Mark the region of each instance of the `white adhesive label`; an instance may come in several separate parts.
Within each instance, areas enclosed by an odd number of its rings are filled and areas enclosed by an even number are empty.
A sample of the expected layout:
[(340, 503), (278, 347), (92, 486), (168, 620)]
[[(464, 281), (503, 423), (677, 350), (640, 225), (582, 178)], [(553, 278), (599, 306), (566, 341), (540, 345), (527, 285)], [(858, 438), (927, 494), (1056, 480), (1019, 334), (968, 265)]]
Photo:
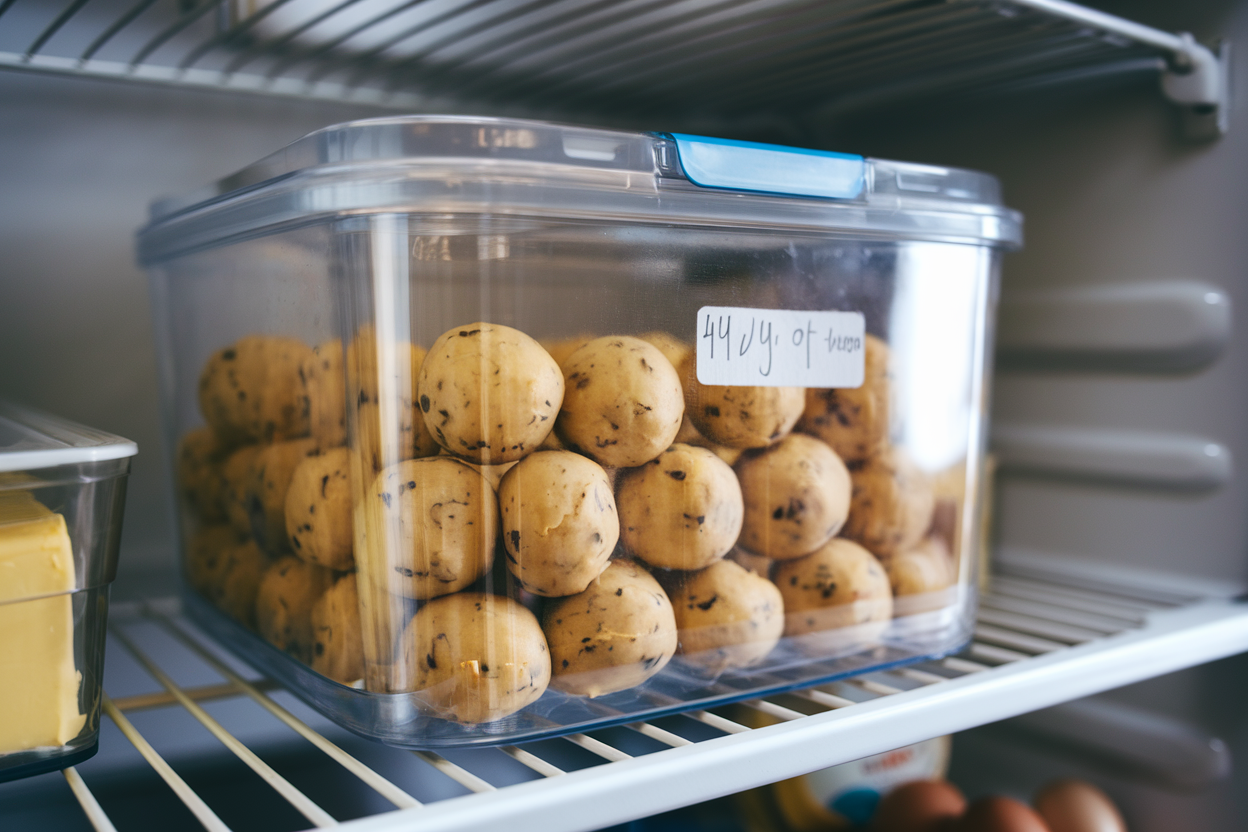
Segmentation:
[(857, 388), (863, 384), (865, 369), (865, 318), (858, 312), (782, 310), (707, 306), (698, 311), (697, 378), (701, 384), (731, 386), (784, 386), (826, 388)]

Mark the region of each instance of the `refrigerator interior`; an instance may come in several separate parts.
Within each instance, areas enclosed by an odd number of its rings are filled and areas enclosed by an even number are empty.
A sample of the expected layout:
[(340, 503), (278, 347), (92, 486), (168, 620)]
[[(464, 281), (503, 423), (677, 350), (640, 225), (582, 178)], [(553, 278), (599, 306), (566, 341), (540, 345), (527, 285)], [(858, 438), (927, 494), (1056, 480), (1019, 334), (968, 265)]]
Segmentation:
[[(565, 828), (592, 828), (594, 802), (612, 823), (726, 792), (1157, 676), (1097, 697), (1156, 714), (1198, 737), (1220, 737), (1230, 759), (1248, 754), (1248, 719), (1234, 697), (1248, 685), (1248, 662), (1241, 656), (1184, 671), (1180, 668), (1248, 650), (1248, 626), (1233, 600), (1248, 588), (1246, 488), (1235, 463), (1248, 455), (1248, 342), (1236, 320), (1247, 299), (1248, 236), (1241, 230), (1248, 203), (1247, 66), (1232, 62), (1230, 132), (1212, 141), (1184, 139), (1178, 112), (1159, 95), (1156, 72), (1135, 72), (990, 95), (926, 97), (846, 115), (812, 108), (803, 119), (714, 117), (706, 108), (632, 104), (615, 116), (587, 106), (581, 121), (624, 127), (712, 133), (984, 170), (1001, 178), (1007, 203), (1026, 216), (1026, 248), (1005, 261), (992, 419), (999, 464), (993, 554), (1011, 588), (980, 623), (1035, 638), (1015, 617), (1069, 591), (1087, 608), (1123, 603), (1135, 610), (1178, 609), (1149, 639), (1115, 643), (1077, 669), (1035, 650), (1040, 659), (989, 662), (1018, 671), (995, 687), (958, 682), (957, 695), (911, 696), (890, 712), (879, 679), (829, 693), (824, 714), (771, 702), (787, 722), (776, 730), (698, 735), (715, 722), (664, 722), (641, 731), (614, 729), (573, 748), (545, 749), (548, 767), (577, 772), (575, 796), (523, 753), (500, 761), (463, 755), (416, 762), (410, 754), (360, 741), (318, 718), (283, 691), (272, 698), (423, 804), (432, 828), (471, 828), (509, 805), (526, 824), (553, 811)], [(134, 263), (133, 237), (154, 197), (198, 188), (327, 123), (393, 113), (381, 106), (5, 70), (0, 82), (0, 394), (133, 439), (140, 447), (131, 476), (114, 613), (141, 651), (156, 655), (180, 689), (220, 685), (223, 678), (137, 606), (176, 593), (168, 466), (162, 452), (147, 281)], [(1026, 792), (1057, 773), (1087, 775), (1121, 801), (1133, 832), (1183, 828), (1232, 831), (1248, 818), (1242, 773), (1179, 785), (1144, 764), (1125, 765), (1093, 737), (1080, 745), (1054, 735), (1053, 720), (979, 727), (956, 740), (953, 774), (970, 791)], [(302, 828), (316, 817), (281, 799), (206, 730), (187, 731), (187, 716), (120, 640), (111, 641), (105, 689), (134, 707), (133, 721), (230, 828)], [(215, 700), (207, 691), (207, 710), (324, 810), (363, 829), (403, 828), (380, 814), (408, 803), (307, 753), (302, 741), (245, 696)], [(141, 828), (154, 816), (189, 825), (194, 816), (107, 719), (100, 756), (79, 768), (120, 829)], [(1095, 7), (1168, 31), (1189, 31), (1202, 43), (1248, 41), (1248, 3), (1214, 0), (1197, 4), (1102, 2)], [(90, 828), (59, 774), (0, 788), (0, 814), (45, 828)], [(835, 708), (860, 698), (881, 703), (856, 733), (833, 718)], [(477, 100), (435, 102), (440, 111), (491, 112)], [(503, 786), (547, 776), (516, 805)], [(210, 654), (267, 691), (254, 672), (207, 646)], [(649, 790), (640, 810), (619, 782)], [(1197, 599), (1214, 599), (1214, 612), (1187, 614)], [(490, 790), (476, 803), (444, 799)], [(476, 766), (484, 766), (498, 782), (482, 784)], [(689, 776), (685, 791), (661, 783)], [(552, 113), (576, 121), (576, 109)]]

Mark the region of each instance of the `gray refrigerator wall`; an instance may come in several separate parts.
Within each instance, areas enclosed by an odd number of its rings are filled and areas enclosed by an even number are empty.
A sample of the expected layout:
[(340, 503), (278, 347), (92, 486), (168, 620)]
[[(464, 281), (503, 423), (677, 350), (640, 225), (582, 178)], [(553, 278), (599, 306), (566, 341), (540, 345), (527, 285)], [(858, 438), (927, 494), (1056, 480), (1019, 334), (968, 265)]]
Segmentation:
[[(135, 439), (141, 448), (130, 484), (117, 598), (168, 594), (175, 585), (168, 465), (161, 435), (147, 281), (134, 262), (132, 239), (153, 197), (202, 186), (325, 124), (386, 113), (378, 109), (5, 72), (0, 75), (0, 371), (0, 394)], [(1231, 132), (1219, 141), (1195, 143), (1180, 138), (1176, 115), (1158, 96), (1155, 79), (1020, 94), (1007, 100), (969, 102), (944, 112), (811, 126), (805, 135), (840, 150), (987, 170), (1003, 179), (1007, 203), (1027, 215), (1027, 248), (1007, 261), (1002, 292), (1006, 306), (1029, 292), (1181, 282), (1206, 284), (1228, 297), (1233, 317), (1248, 306), (1248, 107), (1248, 59), (1234, 66)], [(1222, 448), (1229, 473), (1224, 482), (1191, 487), (1011, 467), (1005, 456), (996, 505), (998, 553), (1023, 565), (1039, 558), (1088, 576), (1103, 568), (1134, 570), (1142, 583), (1241, 592), (1248, 580), (1245, 546), (1248, 493), (1237, 462), (1248, 458), (1248, 336), (1235, 324), (1215, 360), (1180, 371), (1150, 367), (1076, 373), (1058, 368), (1004, 369), (995, 376), (994, 424), (1054, 430), (1057, 436), (1149, 436), (1202, 442)], [(1224, 738), (1235, 755), (1248, 758), (1248, 718), (1234, 700), (1248, 681), (1243, 657), (1111, 694), (1110, 699), (1157, 710)], [(1243, 778), (1186, 793), (1144, 780), (1105, 774), (1104, 782), (1124, 801), (1135, 832), (1182, 829), (1244, 829)], [(1014, 754), (1018, 734), (970, 737), (955, 768), (979, 788), (1023, 789), (1051, 773), (1098, 773), (1058, 751), (1039, 761)], [(1248, 45), (1248, 2), (1092, 4), (1156, 26)], [(667, 129), (681, 125), (646, 124), (635, 127)]]

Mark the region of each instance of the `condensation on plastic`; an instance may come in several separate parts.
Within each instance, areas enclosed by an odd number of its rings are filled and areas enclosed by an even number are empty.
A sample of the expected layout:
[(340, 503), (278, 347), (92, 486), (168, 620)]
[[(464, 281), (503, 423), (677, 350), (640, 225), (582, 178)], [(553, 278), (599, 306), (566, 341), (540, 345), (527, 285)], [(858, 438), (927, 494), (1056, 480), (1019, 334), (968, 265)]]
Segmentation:
[[(0, 464), (5, 456), (42, 459), (53, 464), (36, 468), (9, 466), (0, 476), (0, 497), (27, 496), (64, 519), (73, 557), (73, 590), (62, 594), (6, 600), (5, 605), (19, 618), (24, 608), (67, 602), (65, 612), (72, 620), (72, 664), (79, 677), (78, 708), (85, 721), (78, 734), (63, 745), (0, 753), (0, 782), (70, 766), (92, 755), (97, 744), (109, 585), (115, 578), (128, 471), (135, 446), (129, 441), (41, 413), (0, 403)], [(0, 633), (0, 639), (14, 637), (14, 633)]]
[[(519, 712), (480, 722), (456, 722), (434, 704), (436, 692), (416, 690), (412, 668), (396, 658), (401, 634), (423, 603), (408, 600), (382, 566), (388, 558), (357, 523), (354, 536), (368, 690), (330, 680), (253, 633), (256, 610), (219, 587), (204, 589), (201, 564), (188, 561), (188, 610), (211, 632), (326, 715), (362, 735), (413, 748), (512, 742), (737, 700), (948, 653), (965, 644), (972, 624), (987, 392), (986, 388), (1000, 252), (1019, 243), (1021, 218), (1002, 206), (995, 179), (973, 172), (868, 160), (865, 193), (843, 201), (702, 189), (682, 178), (670, 138), (515, 121), (413, 117), (329, 127), (192, 197), (158, 203), (138, 245), (152, 280), (166, 418), (173, 438), (204, 430), (199, 381), (208, 360), (250, 335), (281, 336), (312, 346), (336, 342), (350, 349), (339, 393), (346, 403), (366, 402), (365, 389), (390, 389), (390, 402), (363, 419), (357, 405), (345, 411), (352, 515), (359, 516), (375, 477), (364, 457), (393, 464), (417, 399), (409, 343), (426, 350), (446, 331), (478, 321), (515, 328), (548, 346), (567, 339), (664, 331), (692, 345), (698, 340), (694, 317), (702, 306), (857, 311), (890, 354), (888, 443), (926, 483), (935, 507), (927, 533), (951, 550), (957, 580), (945, 590), (899, 597), (895, 618), (783, 639), (761, 662), (716, 673), (679, 654), (662, 671), (635, 687), (591, 698), (551, 689)], [(275, 535), (271, 495), (239, 493), (205, 512), (184, 484), (179, 512), (186, 559), (209, 527), (223, 529), (233, 509), (235, 532), (266, 544), (261, 569), (292, 553), (288, 536)], [(507, 595), (540, 612), (542, 601), (522, 591), (507, 570), (501, 544), (491, 569), (465, 590)], [(215, 439), (218, 467), (241, 452)], [(364, 349), (377, 357), (374, 365), (357, 359)]]

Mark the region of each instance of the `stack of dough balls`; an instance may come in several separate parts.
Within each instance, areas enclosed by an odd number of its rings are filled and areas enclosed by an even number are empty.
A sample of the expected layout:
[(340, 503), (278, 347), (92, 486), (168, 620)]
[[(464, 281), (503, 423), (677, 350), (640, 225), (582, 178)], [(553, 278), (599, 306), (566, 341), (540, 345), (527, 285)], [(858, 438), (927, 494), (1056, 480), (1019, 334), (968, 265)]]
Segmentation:
[[(426, 429), (415, 402), (416, 377), (425, 351), (404, 341), (380, 351), (375, 330), (364, 326), (344, 351), (341, 341), (331, 340), (312, 347), (288, 336), (249, 335), (211, 355), (203, 369), (198, 386), (199, 405), (207, 426), (187, 432), (178, 448), (178, 487), (193, 533), (187, 548), (186, 567), (189, 583), (226, 614), (322, 674), (347, 685), (363, 677), (358, 595), (355, 578), (352, 468), (379, 470), (386, 465), (435, 454), (440, 450)], [(360, 436), (359, 448), (347, 449), (348, 401)], [(382, 412), (397, 423), (397, 431), (382, 431)], [(349, 369), (357, 379), (350, 395), (345, 384)]]
[[(185, 433), (178, 449), (178, 492), (188, 513), (187, 578), (206, 599), (277, 647), (341, 684), (357, 684), (371, 665), (403, 668), (394, 678), (436, 716), (470, 725), (503, 719), (537, 700), (549, 686), (571, 695), (597, 697), (642, 685), (679, 654), (685, 666), (713, 675), (760, 664), (783, 636), (817, 637), (824, 652), (865, 645), (888, 623), (896, 597), (935, 598), (957, 579), (946, 546), (928, 534), (934, 505), (930, 481), (889, 440), (889, 353), (883, 340), (866, 337), (866, 383), (856, 391), (702, 385), (696, 378), (696, 349), (665, 332), (597, 337), (589, 333), (542, 343), (509, 326), (479, 322), (448, 329), (426, 349), (364, 325), (346, 344), (334, 338), (311, 346), (285, 335), (248, 335), (212, 354), (202, 370), (197, 394), (205, 425)], [(361, 618), (393, 636), (387, 648), (365, 645)]]

